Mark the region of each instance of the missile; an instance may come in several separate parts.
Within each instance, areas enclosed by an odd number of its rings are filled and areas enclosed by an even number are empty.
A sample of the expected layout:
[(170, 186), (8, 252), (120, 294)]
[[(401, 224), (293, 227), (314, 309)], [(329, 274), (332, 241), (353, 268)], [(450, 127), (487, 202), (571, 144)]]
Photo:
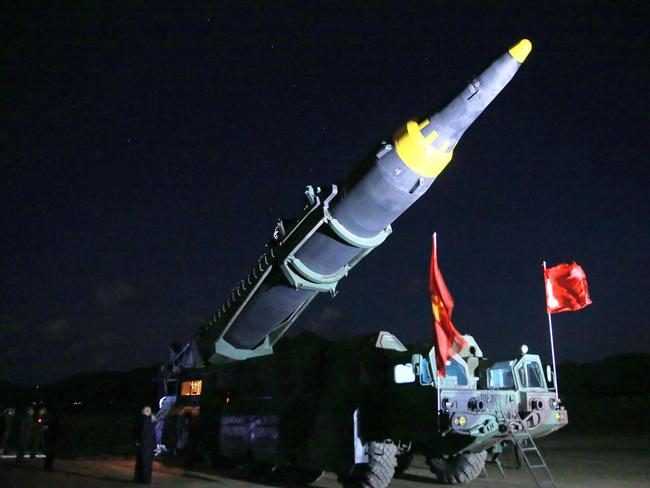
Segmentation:
[(309, 203), (300, 217), (290, 225), (280, 222), (273, 241), (248, 277), (238, 285), (212, 319), (199, 330), (195, 339), (202, 357), (216, 363), (226, 360), (243, 359), (272, 353), (272, 346), (287, 330), (318, 293), (325, 292), (336, 293), (336, 285), (363, 258), (392, 232), (391, 224), (426, 192), (436, 178), (449, 163), (462, 135), (514, 76), (532, 49), (530, 41), (523, 39), (498, 58), (441, 111), (424, 120), (411, 120), (395, 132), (392, 143), (384, 143), (377, 152), (373, 165), (360, 165), (342, 184), (323, 189), (308, 187), (307, 196)]

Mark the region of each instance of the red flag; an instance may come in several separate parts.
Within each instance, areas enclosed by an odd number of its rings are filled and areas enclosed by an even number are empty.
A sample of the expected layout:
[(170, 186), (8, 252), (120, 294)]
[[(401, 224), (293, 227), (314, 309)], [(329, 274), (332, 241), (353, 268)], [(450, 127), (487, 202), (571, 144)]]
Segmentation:
[(585, 271), (577, 263), (573, 262), (572, 264), (560, 264), (554, 267), (545, 269), (544, 272), (546, 288), (547, 308), (548, 313), (555, 313), (567, 311), (576, 311), (581, 309), (592, 303), (589, 294)]
[(454, 308), (454, 301), (446, 286), (437, 262), (437, 252), (436, 237), (434, 233), (433, 239), (430, 269), (430, 291), (434, 320), (434, 337), (436, 348), (436, 358), (438, 375), (445, 377), (445, 366), (448, 359), (461, 351), (467, 344), (467, 342), (454, 326), (451, 320), (451, 316)]

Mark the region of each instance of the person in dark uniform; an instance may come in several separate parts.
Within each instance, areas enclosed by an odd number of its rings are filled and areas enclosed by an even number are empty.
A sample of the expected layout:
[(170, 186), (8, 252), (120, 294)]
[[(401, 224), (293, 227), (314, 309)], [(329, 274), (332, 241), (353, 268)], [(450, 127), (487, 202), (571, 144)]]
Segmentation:
[(18, 449), (16, 459), (16, 463), (21, 463), (26, 452), (32, 448), (33, 439), (32, 441), (34, 426), (34, 410), (32, 406), (27, 406), (26, 412), (21, 421), (20, 426)]
[(4, 409), (4, 408), (0, 406), (0, 412), (2, 412), (2, 416), (0, 419), (0, 439), (3, 439), (0, 443), (0, 455), (4, 454), (4, 440), (5, 434), (7, 430), (5, 422), (6, 417), (6, 413), (8, 409)]
[(7, 407), (2, 414), (2, 420), (0, 423), (2, 431), (0, 446), (0, 455), (8, 452), (9, 445), (10, 441), (14, 428), (15, 413), (15, 409), (11, 407)]
[(44, 471), (53, 471), (53, 463), (55, 452), (56, 440), (59, 427), (59, 420), (58, 416), (54, 410), (51, 408), (46, 411), (43, 422), (43, 450), (46, 456), (44, 466)]
[(146, 406), (142, 409), (141, 414), (136, 422), (133, 433), (134, 437), (134, 441), (137, 451), (134, 478), (134, 482), (142, 484), (151, 485), (152, 469), (156, 439), (154, 424), (152, 417), (152, 411), (150, 406)]
[(30, 458), (33, 460), (38, 452), (43, 452), (44, 439), (45, 425), (46, 417), (48, 412), (46, 407), (42, 406), (39, 410), (34, 422), (33, 426), (30, 453)]

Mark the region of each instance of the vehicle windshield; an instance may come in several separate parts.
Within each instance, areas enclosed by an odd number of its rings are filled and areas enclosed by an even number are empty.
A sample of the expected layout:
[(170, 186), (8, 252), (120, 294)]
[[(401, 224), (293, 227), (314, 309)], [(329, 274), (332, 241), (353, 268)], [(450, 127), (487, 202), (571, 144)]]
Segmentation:
[(517, 373), (519, 377), (519, 381), (523, 388), (543, 388), (544, 386), (543, 374), (540, 365), (536, 362), (525, 362), (517, 368)]
[(504, 361), (495, 363), (489, 370), (488, 380), (490, 389), (514, 389), (514, 380), (512, 372), (512, 366), (515, 361)]
[(453, 358), (449, 361), (447, 361), (445, 368), (446, 376), (439, 379), (442, 387), (447, 387), (452, 388), (462, 386), (469, 386), (468, 377), (465, 368)]

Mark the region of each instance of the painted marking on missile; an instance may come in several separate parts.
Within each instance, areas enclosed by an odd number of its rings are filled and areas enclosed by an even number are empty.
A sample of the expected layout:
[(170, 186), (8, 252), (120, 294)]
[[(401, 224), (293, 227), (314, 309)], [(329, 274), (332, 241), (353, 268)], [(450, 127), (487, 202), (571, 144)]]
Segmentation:
[[(401, 160), (413, 171), (420, 176), (430, 178), (434, 178), (438, 176), (446, 166), (452, 158), (453, 152), (446, 152), (430, 145), (430, 144), (421, 132), (420, 125), (415, 121), (409, 121), (401, 128), (396, 133), (394, 137), (396, 151)], [(438, 134), (434, 131), (427, 137), (431, 137), (434, 133), (437, 138)]]
[(480, 81), (475, 79), (468, 85), (468, 90), (472, 93), (467, 99), (467, 100), (471, 100), (480, 90)]
[(438, 134), (435, 130), (431, 132), (425, 139), (428, 144), (432, 144), (438, 137), (439, 134)]
[(412, 187), (409, 191), (409, 194), (414, 194), (415, 192), (421, 185), (424, 181), (424, 178), (420, 177), (416, 180), (416, 181)]

